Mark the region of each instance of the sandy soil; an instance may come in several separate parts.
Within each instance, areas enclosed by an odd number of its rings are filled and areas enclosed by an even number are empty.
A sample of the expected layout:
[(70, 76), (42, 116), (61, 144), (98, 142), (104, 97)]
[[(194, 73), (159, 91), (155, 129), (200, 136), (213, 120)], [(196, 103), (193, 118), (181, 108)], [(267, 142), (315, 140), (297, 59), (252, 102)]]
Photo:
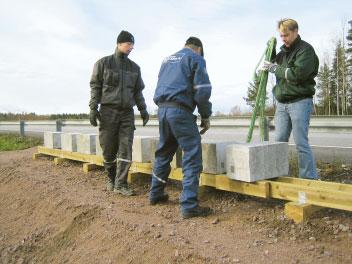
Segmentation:
[(149, 177), (144, 177), (133, 185), (139, 195), (132, 197), (125, 197), (104, 191), (104, 172), (99, 170), (84, 174), (80, 163), (71, 161), (55, 167), (50, 157), (44, 157), (34, 161), (30, 159), (36, 148), (26, 150), (0, 153), (0, 263), (240, 263), (352, 263), (352, 213), (337, 210), (325, 209), (318, 212), (305, 224), (295, 224), (284, 216), (283, 209), (284, 201), (259, 199), (211, 189), (201, 196), (201, 204), (210, 206), (215, 210), (215, 214), (206, 218), (197, 218), (182, 220), (179, 214), (178, 198), (180, 191), (180, 183), (171, 183), (167, 189), (171, 199), (166, 205), (149, 206), (148, 199)]

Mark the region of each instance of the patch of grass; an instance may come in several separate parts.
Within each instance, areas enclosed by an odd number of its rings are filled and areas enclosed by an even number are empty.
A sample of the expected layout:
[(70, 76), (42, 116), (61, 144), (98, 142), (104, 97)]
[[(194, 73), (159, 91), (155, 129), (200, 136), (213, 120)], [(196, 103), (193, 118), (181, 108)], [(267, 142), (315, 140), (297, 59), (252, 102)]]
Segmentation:
[(30, 137), (22, 137), (17, 135), (9, 134), (0, 134), (0, 151), (20, 150), (28, 148), (42, 144), (42, 140), (38, 138)]

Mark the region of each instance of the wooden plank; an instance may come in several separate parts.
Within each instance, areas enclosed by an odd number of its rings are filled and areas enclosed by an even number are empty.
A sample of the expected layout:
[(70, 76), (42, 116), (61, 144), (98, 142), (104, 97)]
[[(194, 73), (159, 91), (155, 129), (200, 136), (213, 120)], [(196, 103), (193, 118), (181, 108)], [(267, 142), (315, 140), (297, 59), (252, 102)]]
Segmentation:
[(88, 173), (90, 171), (94, 170), (98, 168), (100, 168), (103, 166), (99, 166), (93, 163), (83, 163), (83, 171), (84, 173)]
[(66, 160), (68, 159), (56, 157), (54, 159), (54, 164), (56, 165), (60, 165), (61, 164)]
[(216, 187), (216, 175), (212, 174), (205, 173), (201, 173), (200, 178), (200, 179), (199, 185), (201, 186), (205, 186)]
[(169, 175), (169, 179), (177, 180), (182, 181), (183, 179), (183, 177), (182, 168), (172, 168)]
[(40, 146), (38, 148), (38, 152), (42, 154), (64, 158), (72, 160), (80, 161), (90, 163), (94, 163), (94, 164), (103, 166), (103, 157), (95, 155), (85, 154), (74, 152), (65, 151), (60, 149), (52, 149)]
[(41, 153), (33, 153), (32, 158), (33, 160), (37, 160), (38, 158), (46, 156), (47, 155), (45, 155)]
[(352, 193), (350, 192), (327, 190), (329, 189), (320, 189), (308, 186), (297, 185), (290, 183), (278, 182), (274, 181), (270, 181), (271, 188), (270, 189), (270, 197), (278, 199), (286, 200), (303, 203), (306, 203), (319, 206), (352, 211)]
[(348, 191), (352, 193), (352, 184), (347, 184), (331, 182), (305, 179), (290, 177), (278, 177), (278, 178), (274, 180), (276, 181), (298, 185), (306, 186), (311, 187), (322, 189), (328, 189), (334, 191)]
[(134, 162), (131, 164), (130, 171), (132, 173), (138, 173), (136, 172), (147, 174), (152, 174), (152, 170), (151, 163), (146, 163)]
[(284, 210), (285, 214), (288, 218), (293, 219), (295, 223), (300, 223), (306, 221), (313, 214), (317, 211), (323, 208), (321, 207), (309, 204), (302, 204), (295, 202), (289, 202), (285, 204), (285, 208)]
[(233, 180), (228, 178), (226, 175), (216, 175), (216, 188), (222, 190), (244, 194), (249, 195), (266, 198), (268, 198), (270, 194), (270, 185), (268, 182), (264, 181), (259, 181), (252, 183), (245, 182)]

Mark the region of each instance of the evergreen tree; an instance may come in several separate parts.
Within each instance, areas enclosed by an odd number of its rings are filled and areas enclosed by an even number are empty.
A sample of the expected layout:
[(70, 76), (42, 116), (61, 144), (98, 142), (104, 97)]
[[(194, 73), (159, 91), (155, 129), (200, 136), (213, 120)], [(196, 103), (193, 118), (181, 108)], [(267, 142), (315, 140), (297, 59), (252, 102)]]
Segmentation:
[(330, 86), (330, 76), (331, 72), (327, 63), (325, 61), (323, 65), (323, 66), (320, 67), (320, 70), (317, 77), (318, 79), (316, 87), (316, 96), (318, 100), (318, 106), (320, 110), (319, 113), (325, 115), (331, 115), (331, 107)]

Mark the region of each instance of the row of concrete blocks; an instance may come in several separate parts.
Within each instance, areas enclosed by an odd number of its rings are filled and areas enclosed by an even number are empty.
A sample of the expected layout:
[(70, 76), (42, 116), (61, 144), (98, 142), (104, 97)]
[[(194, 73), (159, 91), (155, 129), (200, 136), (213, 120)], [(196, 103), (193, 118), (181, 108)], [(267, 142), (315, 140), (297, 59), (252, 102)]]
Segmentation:
[[(222, 174), (226, 173), (229, 178), (249, 182), (272, 178), (288, 174), (289, 167), (288, 162), (288, 144), (276, 142), (252, 143), (247, 144), (230, 141), (222, 142), (212, 141), (202, 143), (203, 172), (213, 174)], [(66, 151), (77, 152), (87, 154), (102, 155), (102, 150), (99, 143), (99, 137), (95, 134), (84, 134), (53, 132), (44, 132), (44, 146), (50, 148), (58, 148)], [(159, 137), (139, 136), (135, 136), (133, 145), (132, 160), (136, 162), (151, 162), (153, 165), (155, 157), (154, 154), (157, 148), (159, 141)], [(182, 150), (178, 149), (171, 163), (172, 168), (182, 168)]]

